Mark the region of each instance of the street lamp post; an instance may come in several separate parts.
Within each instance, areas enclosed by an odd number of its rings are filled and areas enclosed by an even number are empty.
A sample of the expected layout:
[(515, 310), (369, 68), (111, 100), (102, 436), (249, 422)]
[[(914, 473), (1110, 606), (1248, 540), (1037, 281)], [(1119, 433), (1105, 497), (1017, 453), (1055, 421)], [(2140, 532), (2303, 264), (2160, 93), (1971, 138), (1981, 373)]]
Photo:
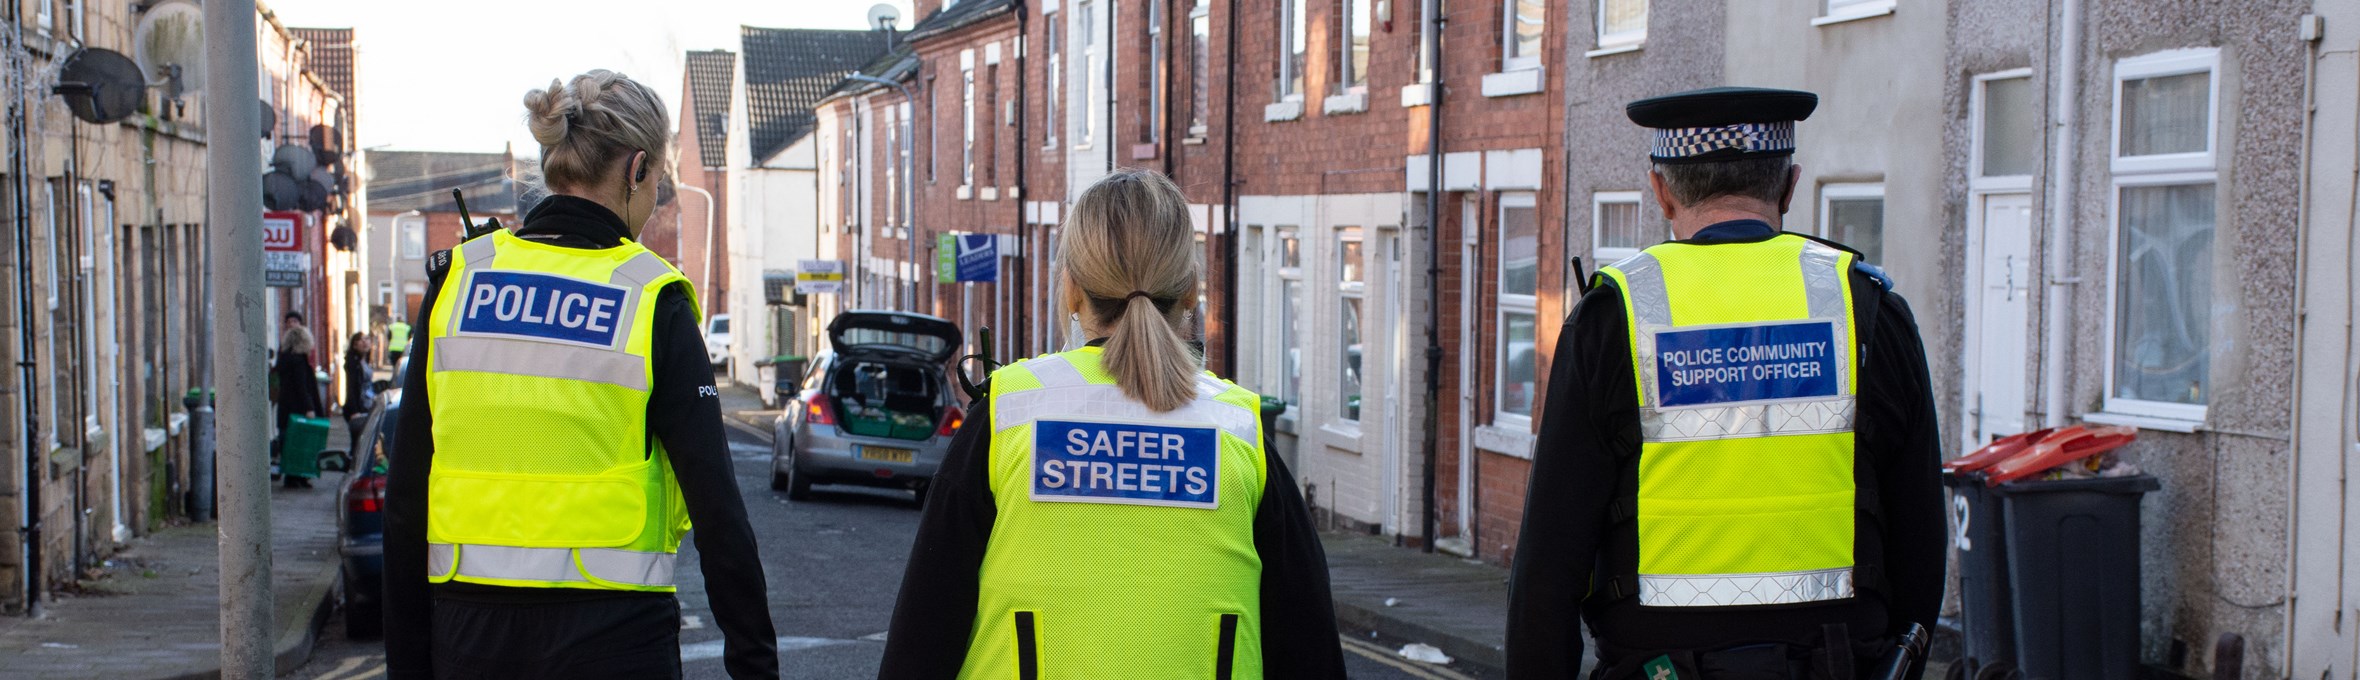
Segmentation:
[[(914, 97), (900, 82), (859, 73), (848, 75), (849, 80), (892, 87), (900, 93), (912, 114), (902, 116), (900, 123), (906, 127), (900, 135), (902, 144), (901, 155), (902, 170), (901, 179), (905, 186), (901, 191), (904, 208), (902, 212), (903, 234), (906, 246), (906, 260), (912, 267), (916, 266), (916, 237), (914, 225), (914, 155), (911, 151), (914, 126), (911, 121), (918, 109), (914, 105)], [(914, 280), (905, 289), (904, 311), (916, 312), (916, 284)]]

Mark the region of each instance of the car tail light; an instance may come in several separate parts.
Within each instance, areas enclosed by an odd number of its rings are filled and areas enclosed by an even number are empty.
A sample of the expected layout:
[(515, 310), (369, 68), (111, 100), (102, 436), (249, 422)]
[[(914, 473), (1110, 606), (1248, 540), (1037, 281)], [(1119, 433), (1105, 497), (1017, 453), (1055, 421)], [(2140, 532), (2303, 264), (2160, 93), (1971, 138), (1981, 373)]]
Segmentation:
[(964, 418), (963, 412), (957, 406), (946, 406), (937, 434), (941, 436), (953, 436), (962, 425)]
[(383, 508), (386, 488), (386, 475), (371, 475), (362, 478), (353, 483), (347, 495), (347, 511), (355, 513), (374, 513), (381, 512)]
[(806, 410), (807, 414), (806, 423), (812, 425), (835, 425), (836, 421), (833, 407), (828, 397), (824, 395), (816, 394), (807, 399)]

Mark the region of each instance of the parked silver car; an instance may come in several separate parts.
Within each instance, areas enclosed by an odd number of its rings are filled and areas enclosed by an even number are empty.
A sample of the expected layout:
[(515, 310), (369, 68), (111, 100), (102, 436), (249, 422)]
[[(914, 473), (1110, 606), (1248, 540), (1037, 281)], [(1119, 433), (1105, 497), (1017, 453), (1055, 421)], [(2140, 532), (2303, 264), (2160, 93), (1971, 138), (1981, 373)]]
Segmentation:
[(804, 500), (813, 484), (847, 484), (913, 490), (921, 501), (965, 415), (948, 379), (949, 361), (961, 344), (957, 326), (940, 317), (892, 311), (849, 310), (838, 315), (828, 326), (832, 350), (812, 357), (799, 389), (774, 423), (772, 489), (785, 491), (789, 500)]

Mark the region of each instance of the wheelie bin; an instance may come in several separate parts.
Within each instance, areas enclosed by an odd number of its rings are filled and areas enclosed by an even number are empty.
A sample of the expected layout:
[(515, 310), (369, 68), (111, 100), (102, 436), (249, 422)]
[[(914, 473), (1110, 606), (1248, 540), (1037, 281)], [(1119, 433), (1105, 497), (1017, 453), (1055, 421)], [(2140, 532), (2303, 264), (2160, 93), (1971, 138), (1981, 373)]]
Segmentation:
[(319, 476), (318, 457), (326, 446), (330, 424), (329, 419), (297, 415), (291, 416), (283, 434), (284, 440), (281, 451), (280, 470), (282, 475), (291, 478), (313, 479)]
[(2026, 680), (2130, 680), (2139, 676), (2140, 606), (2140, 503), (2143, 495), (2161, 487), (2152, 476), (2135, 475), (2123, 477), (2014, 482), (1988, 488), (2003, 510), (2009, 595), (2018, 669)]

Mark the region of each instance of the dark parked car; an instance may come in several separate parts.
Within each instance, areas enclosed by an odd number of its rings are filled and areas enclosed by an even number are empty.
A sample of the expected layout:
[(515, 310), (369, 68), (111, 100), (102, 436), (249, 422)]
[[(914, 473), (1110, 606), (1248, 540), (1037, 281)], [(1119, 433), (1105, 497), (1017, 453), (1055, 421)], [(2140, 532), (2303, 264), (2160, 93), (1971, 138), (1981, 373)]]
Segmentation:
[(772, 486), (794, 500), (805, 499), (813, 484), (844, 484), (911, 489), (921, 498), (939, 468), (949, 442), (965, 417), (948, 379), (949, 360), (961, 345), (957, 326), (939, 317), (901, 312), (854, 310), (841, 313), (827, 327), (833, 350), (813, 357), (797, 394), (774, 423)]
[(347, 636), (358, 639), (378, 636), (382, 630), (383, 510), (386, 495), (387, 469), (402, 393), (398, 389), (384, 392), (354, 441), (351, 452), (323, 451), (324, 465), (330, 469), (347, 469), (346, 480), (339, 492), (338, 534), (342, 567)]

